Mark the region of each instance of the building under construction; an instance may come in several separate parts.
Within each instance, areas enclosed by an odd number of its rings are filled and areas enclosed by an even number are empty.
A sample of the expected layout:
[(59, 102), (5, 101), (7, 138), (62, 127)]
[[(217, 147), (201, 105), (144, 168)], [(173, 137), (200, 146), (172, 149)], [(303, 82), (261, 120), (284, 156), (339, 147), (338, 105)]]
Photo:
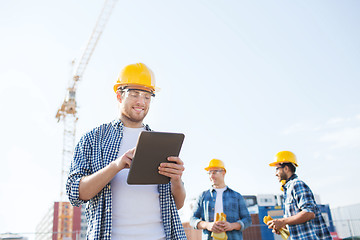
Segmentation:
[(52, 206), (48, 210), (36, 228), (36, 233), (35, 240), (75, 240), (86, 239), (86, 231), (87, 227), (84, 207), (74, 207), (68, 202), (54, 202)]

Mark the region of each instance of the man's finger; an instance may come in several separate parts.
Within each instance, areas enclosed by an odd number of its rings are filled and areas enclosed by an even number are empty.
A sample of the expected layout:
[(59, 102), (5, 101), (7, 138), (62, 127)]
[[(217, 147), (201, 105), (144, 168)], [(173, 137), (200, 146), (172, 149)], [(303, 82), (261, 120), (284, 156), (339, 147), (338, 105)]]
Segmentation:
[(178, 157), (171, 156), (166, 159), (173, 162), (175, 162), (180, 165), (183, 165), (184, 164), (182, 160)]

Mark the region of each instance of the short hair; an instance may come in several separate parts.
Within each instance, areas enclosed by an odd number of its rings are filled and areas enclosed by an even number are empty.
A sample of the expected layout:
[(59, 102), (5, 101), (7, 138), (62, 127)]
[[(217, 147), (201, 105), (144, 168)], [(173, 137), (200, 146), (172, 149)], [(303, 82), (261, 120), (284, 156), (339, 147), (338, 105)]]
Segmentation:
[(289, 162), (284, 162), (286, 163), (282, 163), (280, 164), (283, 169), (285, 166), (288, 166), (291, 172), (295, 173), (296, 172), (296, 168), (294, 164)]
[(117, 92), (118, 92), (122, 95), (126, 90), (130, 91), (128, 90), (137, 90), (151, 93), (152, 97), (155, 97), (155, 95), (154, 91), (150, 90), (146, 90), (135, 88), (137, 87), (133, 88), (129, 88), (129, 86), (120, 86), (117, 88)]
[(117, 89), (118, 92), (119, 90), (121, 94), (125, 92), (125, 88), (123, 86), (119, 86)]

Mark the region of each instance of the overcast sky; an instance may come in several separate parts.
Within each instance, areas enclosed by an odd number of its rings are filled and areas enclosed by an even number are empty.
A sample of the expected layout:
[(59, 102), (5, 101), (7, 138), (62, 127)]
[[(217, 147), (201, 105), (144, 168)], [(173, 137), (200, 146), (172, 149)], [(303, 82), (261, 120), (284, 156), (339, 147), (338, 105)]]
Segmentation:
[[(360, 192), (353, 187), (359, 185), (358, 171), (360, 167), (360, 104), (359, 100), (360, 54), (360, 2), (355, 0), (337, 1), (332, 0), (306, 1), (181, 0), (177, 1), (119, 0), (94, 52), (77, 90), (78, 116), (76, 141), (85, 133), (101, 123), (109, 122), (118, 116), (117, 103), (112, 87), (120, 70), (127, 64), (143, 62), (154, 71), (160, 90), (145, 121), (154, 130), (186, 133), (181, 155), (186, 167), (183, 177), (189, 200), (211, 186), (204, 168), (213, 157), (224, 161), (227, 169), (226, 184), (243, 195), (276, 194), (280, 192), (274, 169), (267, 166), (278, 151), (289, 150), (295, 152), (299, 163), (298, 174), (320, 198), (322, 204), (330, 204), (331, 208), (359, 203)], [(103, 5), (103, 1), (72, 1), (16, 0), (4, 2), (0, 10), (1, 21), (0, 56), (1, 152), (0, 179), (0, 233), (9, 232), (34, 233), (36, 225), (54, 201), (59, 200), (63, 138), (63, 124), (56, 121), (55, 115), (65, 96), (65, 91), (71, 75), (71, 61), (78, 57), (90, 36)]]

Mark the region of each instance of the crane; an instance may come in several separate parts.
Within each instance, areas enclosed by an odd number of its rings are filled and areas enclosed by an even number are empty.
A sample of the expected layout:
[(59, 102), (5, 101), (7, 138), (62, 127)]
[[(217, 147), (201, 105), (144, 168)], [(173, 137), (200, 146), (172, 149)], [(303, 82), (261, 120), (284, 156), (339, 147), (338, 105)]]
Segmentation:
[(78, 119), (77, 111), (76, 94), (78, 82), (81, 80), (87, 66), (96, 46), (108, 20), (115, 5), (118, 0), (105, 0), (103, 8), (85, 48), (77, 62), (73, 61), (73, 65), (75, 65), (72, 78), (69, 82), (69, 85), (67, 89), (65, 98), (61, 106), (58, 110), (55, 117), (57, 118), (58, 122), (63, 120), (64, 124), (63, 147), (62, 170), (61, 185), (60, 198), (63, 199), (65, 192), (65, 179), (67, 178), (67, 174), (71, 161), (75, 143), (76, 123)]
[(57, 118), (58, 122), (61, 121), (64, 123), (63, 144), (61, 176), (60, 201), (64, 201), (59, 203), (59, 211), (58, 234), (57, 239), (64, 239), (68, 238), (71, 239), (72, 223), (72, 219), (69, 214), (70, 208), (68, 203), (64, 202), (65, 198), (65, 184), (73, 155), (75, 144), (76, 123), (78, 119), (76, 97), (77, 86), (82, 77), (91, 57), (103, 31), (116, 4), (117, 0), (105, 0), (102, 10), (85, 48), (77, 61), (72, 61), (73, 69), (73, 73), (68, 85), (63, 103), (58, 110), (55, 117)]

